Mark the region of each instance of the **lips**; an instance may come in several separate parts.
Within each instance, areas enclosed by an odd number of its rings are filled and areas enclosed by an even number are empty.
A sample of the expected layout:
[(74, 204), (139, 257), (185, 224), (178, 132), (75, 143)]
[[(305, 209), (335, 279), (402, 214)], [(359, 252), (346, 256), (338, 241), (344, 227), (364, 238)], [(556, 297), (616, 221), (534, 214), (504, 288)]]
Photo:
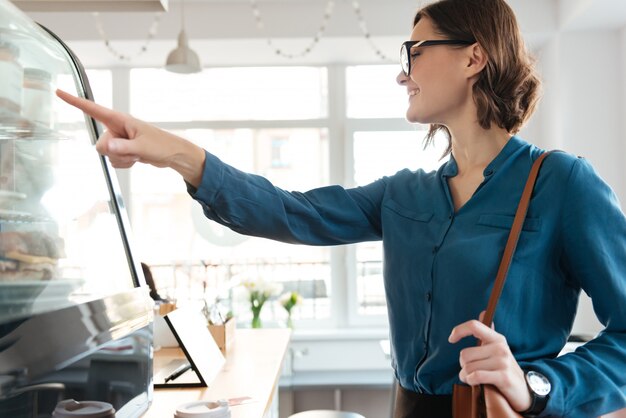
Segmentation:
[(418, 88), (414, 89), (412, 89), (407, 91), (409, 98), (418, 94), (419, 92), (420, 94), (420, 89)]

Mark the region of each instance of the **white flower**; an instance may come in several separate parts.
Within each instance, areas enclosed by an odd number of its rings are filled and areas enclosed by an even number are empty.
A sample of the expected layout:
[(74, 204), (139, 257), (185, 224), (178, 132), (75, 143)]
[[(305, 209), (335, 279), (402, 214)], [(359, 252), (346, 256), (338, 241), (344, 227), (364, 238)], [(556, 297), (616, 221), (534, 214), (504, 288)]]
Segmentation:
[(303, 298), (298, 292), (294, 291), (289, 291), (291, 292), (286, 292), (281, 295), (279, 299), (280, 304), (290, 313), (293, 307), (299, 305), (303, 302)]
[(247, 280), (242, 281), (242, 285), (248, 292), (250, 294), (256, 293), (256, 294), (264, 296), (266, 298), (270, 298), (277, 295), (282, 291), (283, 287), (281, 283), (263, 280), (264, 279), (254, 280), (247, 279)]

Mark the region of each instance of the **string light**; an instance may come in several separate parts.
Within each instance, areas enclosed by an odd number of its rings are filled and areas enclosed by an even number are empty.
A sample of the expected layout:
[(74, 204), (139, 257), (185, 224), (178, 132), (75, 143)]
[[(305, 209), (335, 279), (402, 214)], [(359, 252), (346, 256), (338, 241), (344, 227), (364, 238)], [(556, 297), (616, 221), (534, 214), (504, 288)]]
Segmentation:
[[(303, 57), (309, 54), (314, 48), (320, 40), (326, 29), (333, 12), (335, 3), (334, 0), (328, 0), (322, 21), (317, 32), (307, 47), (298, 53), (288, 53), (274, 46), (273, 40), (269, 37), (267, 40), (268, 45), (273, 48), (275, 54), (290, 59)], [(368, 44), (378, 57), (384, 60), (388, 60), (384, 53), (379, 49), (373, 41), (362, 13), (360, 5), (357, 0), (351, 0), (352, 9), (357, 17), (359, 27)], [(258, 5), (257, 0), (250, 0), (253, 14), (257, 28), (262, 31), (266, 28)]]
[[(114, 56), (121, 61), (130, 61), (146, 52), (151, 41), (155, 38), (159, 26), (162, 13), (155, 13), (153, 20), (151, 24), (145, 41), (138, 51), (133, 55), (121, 53), (112, 46), (111, 42), (106, 33), (98, 12), (91, 13), (95, 20), (97, 30), (108, 51)], [(316, 33), (308, 45), (299, 52), (295, 53), (287, 52), (275, 46), (274, 42), (271, 38), (267, 38), (267, 44), (273, 49), (275, 54), (289, 59), (300, 58), (305, 56), (312, 52), (321, 39), (325, 32), (334, 10), (335, 4), (335, 0), (328, 0), (324, 12), (322, 20)], [(374, 42), (367, 26), (360, 4), (357, 0), (347, 0), (351, 2), (352, 9), (357, 19), (358, 26), (369, 46), (380, 59), (385, 60), (390, 60)], [(257, 0), (250, 0), (252, 11), (257, 28), (262, 31), (266, 28)]]
[(352, 7), (358, 21), (358, 25), (366, 40), (370, 46), (377, 56), (383, 60), (389, 60), (382, 51), (377, 46), (373, 41), (365, 20), (363, 16), (359, 2), (356, 0), (352, 0)]
[[(274, 49), (275, 54), (290, 59), (304, 57), (310, 53), (315, 47), (321, 38), (327, 28), (327, 24), (331, 17), (333, 12), (335, 3), (334, 0), (328, 0), (321, 23), (315, 35), (307, 47), (298, 53), (288, 53), (274, 46), (273, 40), (270, 38), (266, 39), (269, 46)], [(255, 19), (256, 25), (259, 30), (264, 30), (265, 26), (260, 10), (258, 6), (257, 0), (250, 0), (253, 15)]]
[(118, 51), (111, 45), (111, 41), (106, 34), (98, 12), (92, 13), (96, 23), (96, 28), (100, 36), (109, 52), (121, 61), (130, 61), (146, 52), (150, 43), (156, 36), (161, 17), (162, 12), (156, 12), (149, 29), (148, 34), (144, 43), (140, 48), (138, 52), (131, 56), (131, 55), (124, 54)]

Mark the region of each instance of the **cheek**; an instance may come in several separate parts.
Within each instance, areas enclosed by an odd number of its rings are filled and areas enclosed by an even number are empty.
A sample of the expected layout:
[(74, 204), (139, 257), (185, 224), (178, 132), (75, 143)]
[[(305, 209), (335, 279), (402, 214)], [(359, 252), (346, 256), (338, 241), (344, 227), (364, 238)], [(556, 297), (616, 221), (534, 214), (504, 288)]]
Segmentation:
[(462, 78), (451, 69), (444, 66), (440, 66), (430, 72), (421, 84), (421, 91), (425, 100), (434, 106), (450, 106), (466, 99), (467, 91), (466, 84)]

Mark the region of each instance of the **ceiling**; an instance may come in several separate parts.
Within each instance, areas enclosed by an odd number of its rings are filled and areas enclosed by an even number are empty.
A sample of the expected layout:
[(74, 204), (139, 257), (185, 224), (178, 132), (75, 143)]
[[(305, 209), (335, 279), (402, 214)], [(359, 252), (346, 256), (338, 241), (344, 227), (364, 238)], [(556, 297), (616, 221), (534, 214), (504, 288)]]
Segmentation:
[[(277, 48), (290, 53), (298, 53), (310, 44), (321, 24), (327, 0), (256, 0), (266, 29), (257, 28), (250, 0), (185, 0), (185, 24), (191, 47), (199, 53), (204, 65), (286, 64), (294, 63), (277, 55), (267, 42), (269, 37)], [(158, 14), (154, 12), (125, 12), (103, 11), (96, 17), (93, 13), (76, 11), (75, 7), (68, 10), (53, 12), (27, 12), (33, 19), (52, 30), (70, 45), (88, 67), (162, 65), (168, 52), (175, 47), (176, 39), (181, 27), (181, 0), (169, 0), (168, 11)], [(516, 13), (527, 42), (536, 48), (556, 34), (565, 31), (596, 30), (617, 30), (626, 27), (626, 0), (507, 0)], [(296, 61), (302, 63), (355, 62), (379, 62), (380, 60), (364, 37), (350, 0), (334, 0), (334, 11), (320, 41), (309, 55)], [(361, 11), (372, 41), (391, 61), (395, 62), (399, 43), (406, 38), (410, 31), (413, 14), (424, 0), (359, 0)], [(118, 52), (133, 58), (129, 61), (120, 61), (104, 47), (103, 37), (96, 28), (99, 23), (112, 48)], [(156, 34), (147, 46), (146, 52), (138, 55), (148, 38), (148, 33), (155, 20), (159, 20)], [(103, 3), (112, 5), (118, 2), (157, 2), (161, 0), (111, 0)]]

